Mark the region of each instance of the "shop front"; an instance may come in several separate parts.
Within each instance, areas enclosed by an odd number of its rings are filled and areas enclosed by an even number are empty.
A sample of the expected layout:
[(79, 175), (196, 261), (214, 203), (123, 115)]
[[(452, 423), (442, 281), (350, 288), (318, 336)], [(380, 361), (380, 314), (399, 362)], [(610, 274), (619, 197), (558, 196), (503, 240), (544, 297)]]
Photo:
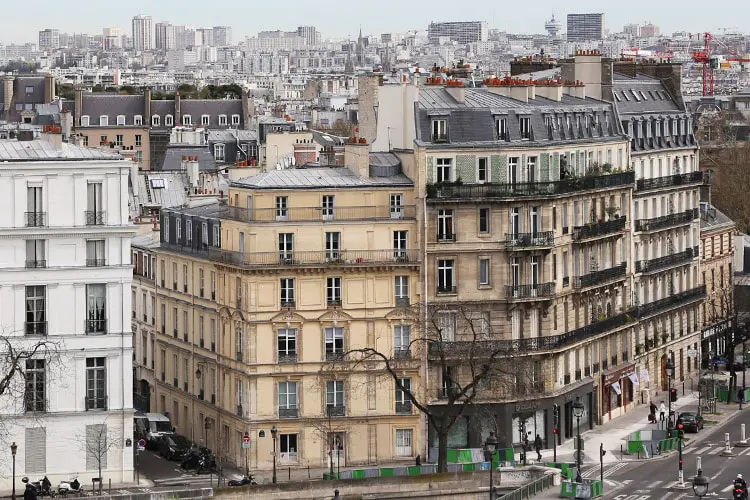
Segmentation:
[(602, 422), (606, 422), (623, 414), (633, 407), (634, 394), (638, 389), (640, 383), (634, 362), (629, 364), (606, 371), (602, 375), (600, 387), (601, 395), (601, 410)]

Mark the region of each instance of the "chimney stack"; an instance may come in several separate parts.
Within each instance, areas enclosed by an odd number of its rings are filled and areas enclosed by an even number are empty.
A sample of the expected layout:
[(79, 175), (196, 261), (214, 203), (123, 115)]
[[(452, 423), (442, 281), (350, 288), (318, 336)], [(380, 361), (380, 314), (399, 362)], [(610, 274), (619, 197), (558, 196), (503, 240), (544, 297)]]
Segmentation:
[(45, 75), (44, 84), (44, 103), (50, 103), (54, 101), (56, 95), (55, 78), (51, 74)]
[(149, 87), (144, 87), (144, 102), (143, 121), (143, 125), (150, 128), (151, 122), (151, 107), (152, 89)]
[(345, 165), (361, 177), (365, 178), (369, 177), (369, 144), (352, 143), (348, 143), (345, 145), (344, 158)]

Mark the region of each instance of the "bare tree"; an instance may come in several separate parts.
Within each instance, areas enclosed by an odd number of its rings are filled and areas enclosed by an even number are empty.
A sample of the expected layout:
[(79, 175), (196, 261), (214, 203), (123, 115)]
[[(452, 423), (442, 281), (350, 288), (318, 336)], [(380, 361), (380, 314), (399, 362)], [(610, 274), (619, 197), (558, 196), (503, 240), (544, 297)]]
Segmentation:
[(122, 444), (121, 440), (117, 437), (115, 433), (110, 432), (106, 417), (103, 423), (90, 425), (86, 425), (85, 435), (79, 438), (82, 449), (86, 454), (87, 470), (92, 462), (96, 465), (98, 471), (99, 485), (99, 494), (102, 490), (102, 469), (107, 467), (109, 452), (114, 449), (118, 449)]
[[(371, 347), (351, 349), (328, 367), (329, 371), (350, 371), (358, 365), (364, 366), (368, 373), (378, 373), (393, 381), (397, 390), (403, 394), (406, 400), (423, 414), (438, 438), (438, 471), (447, 472), (448, 435), (458, 420), (469, 413), (469, 409), (481, 404), (490, 404), (528, 394), (530, 387), (531, 362), (525, 358), (518, 341), (502, 339), (494, 333), (483, 305), (454, 302), (443, 305), (432, 305), (426, 308), (415, 306), (402, 310), (404, 321), (412, 325), (409, 342), (399, 350), (388, 352)], [(436, 387), (405, 386), (403, 364), (416, 357), (426, 361), (431, 380), (441, 380)]]

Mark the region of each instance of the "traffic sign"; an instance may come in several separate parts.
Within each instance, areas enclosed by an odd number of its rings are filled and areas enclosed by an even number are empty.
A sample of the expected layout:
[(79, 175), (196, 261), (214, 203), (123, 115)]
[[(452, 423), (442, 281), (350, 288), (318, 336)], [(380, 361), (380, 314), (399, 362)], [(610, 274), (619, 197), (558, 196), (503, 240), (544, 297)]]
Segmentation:
[(244, 434), (242, 437), (242, 447), (245, 448), (250, 448), (251, 444), (250, 439), (250, 437), (248, 433), (244, 433)]
[(144, 439), (140, 439), (137, 444), (138, 446), (138, 451), (143, 451), (145, 450), (146, 442)]
[(696, 358), (698, 353), (696, 349), (688, 349), (687, 352), (687, 356), (691, 358)]

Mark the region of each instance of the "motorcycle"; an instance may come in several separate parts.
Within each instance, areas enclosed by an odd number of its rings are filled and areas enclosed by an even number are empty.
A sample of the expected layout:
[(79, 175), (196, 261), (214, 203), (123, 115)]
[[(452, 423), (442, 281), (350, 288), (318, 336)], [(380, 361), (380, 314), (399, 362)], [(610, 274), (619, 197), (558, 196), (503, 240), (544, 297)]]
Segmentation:
[(213, 456), (209, 453), (204, 453), (199, 456), (198, 462), (196, 468), (196, 473), (199, 474), (212, 473), (216, 472), (216, 462)]
[(70, 494), (83, 494), (84, 490), (83, 486), (76, 477), (71, 480), (65, 481), (61, 481), (58, 487), (58, 493), (63, 496), (66, 496)]
[(249, 485), (257, 485), (257, 483), (252, 475), (245, 475), (240, 479), (230, 480), (227, 484), (231, 487), (235, 487)]
[(54, 498), (55, 494), (51, 487), (51, 483), (49, 481), (45, 476), (42, 480), (34, 481), (29, 483), (34, 487), (39, 497), (43, 497), (45, 496), (49, 497)]
[(733, 499), (738, 500), (747, 500), (747, 494), (748, 496), (747, 488), (742, 483), (738, 481), (734, 481)]

